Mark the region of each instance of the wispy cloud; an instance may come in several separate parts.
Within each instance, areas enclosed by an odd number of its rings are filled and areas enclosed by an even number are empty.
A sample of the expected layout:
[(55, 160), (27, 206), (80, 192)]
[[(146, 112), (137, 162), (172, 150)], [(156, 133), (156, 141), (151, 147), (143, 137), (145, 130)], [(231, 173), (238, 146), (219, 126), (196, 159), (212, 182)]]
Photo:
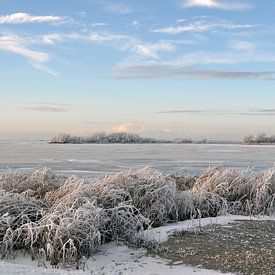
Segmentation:
[(229, 48), (233, 49), (234, 50), (242, 51), (253, 50), (256, 48), (256, 44), (254, 43), (248, 42), (250, 41), (238, 40), (233, 40), (228, 43)]
[(275, 109), (252, 109), (243, 111), (229, 110), (210, 110), (204, 109), (206, 110), (200, 109), (185, 109), (181, 110), (174, 110), (160, 111), (155, 113), (158, 114), (194, 114), (203, 115), (207, 114), (211, 115), (235, 115), (248, 116), (246, 115), (253, 116), (275, 116)]
[(144, 126), (140, 124), (134, 123), (125, 123), (127, 124), (123, 124), (112, 127), (111, 131), (114, 132), (142, 132), (144, 130)]
[(112, 2), (104, 1), (106, 6), (105, 5), (105, 9), (113, 13), (120, 14), (127, 14), (132, 12), (132, 10), (129, 5), (121, 3)]
[(80, 41), (101, 42), (107, 42), (118, 41), (126, 39), (128, 39), (128, 36), (115, 34), (103, 33), (91, 32), (93, 33), (85, 34), (74, 33), (68, 34), (59, 34), (55, 33), (53, 34), (49, 34), (42, 36), (42, 42), (46, 44), (54, 44), (57, 42), (76, 41)]
[(49, 54), (45, 52), (31, 49), (31, 45), (33, 42), (33, 40), (29, 38), (19, 37), (20, 36), (9, 34), (11, 35), (0, 35), (0, 50), (3, 50), (23, 57), (27, 59), (30, 65), (37, 69), (41, 70), (55, 76), (57, 75), (54, 71), (49, 69), (46, 65), (46, 64), (51, 58), (50, 54)]
[(219, 0), (184, 0), (182, 4), (183, 7), (188, 8), (194, 7), (207, 8), (212, 8), (226, 10), (244, 10), (252, 8), (252, 7), (250, 4), (243, 1), (237, 1)]
[(22, 56), (33, 62), (37, 62), (42, 63), (49, 61), (50, 57), (50, 55), (46, 53), (41, 51), (37, 51), (29, 49), (28, 47), (30, 43), (28, 40), (23, 38), (16, 35), (6, 35), (4, 36), (0, 36), (0, 49), (11, 52), (18, 55)]
[(36, 62), (30, 62), (31, 65), (35, 68), (41, 71), (45, 72), (50, 75), (54, 76), (58, 76), (60, 74), (55, 71), (49, 68), (49, 67), (42, 63)]
[(32, 111), (47, 113), (62, 113), (72, 111), (74, 106), (70, 104), (56, 103), (38, 102), (34, 102), (27, 106), (22, 107), (21, 109)]
[(93, 0), (95, 3), (100, 5), (105, 10), (112, 13), (117, 14), (128, 14), (132, 12), (132, 11), (131, 7), (127, 4), (120, 2), (112, 0)]
[(112, 125), (115, 123), (113, 122), (103, 122), (89, 121), (85, 121), (82, 123), (90, 125)]
[(184, 24), (182, 24), (182, 21), (176, 23), (180, 23), (180, 26), (179, 24), (172, 26), (168, 26), (152, 30), (153, 32), (158, 33), (177, 34), (185, 32), (205, 32), (217, 30), (231, 30), (250, 29), (255, 27), (255, 25), (249, 24), (236, 24), (230, 21), (218, 19), (217, 18), (201, 17), (200, 18), (196, 18), (190, 22), (183, 21)]
[[(58, 42), (75, 41), (88, 41), (98, 43), (106, 43), (107, 46), (113, 46), (117, 49), (123, 52), (127, 52), (132, 53), (145, 58), (157, 58), (160, 52), (172, 52), (176, 49), (175, 45), (182, 43), (190, 44), (190, 41), (167, 41), (149, 42), (145, 42), (132, 37), (131, 36), (108, 33), (91, 32), (93, 33), (85, 34), (74, 33), (70, 34), (47, 34), (42, 37), (42, 43), (53, 45)], [(109, 42), (114, 42), (114, 44), (107, 43)]]
[(12, 13), (14, 14), (2, 15), (0, 17), (0, 24), (21, 24), (40, 23), (63, 23), (67, 21), (68, 19), (64, 17), (50, 15), (48, 16), (41, 16), (31, 15), (27, 13)]
[(247, 49), (242, 51), (217, 52), (198, 51), (189, 53), (182, 56), (178, 59), (178, 63), (183, 66), (210, 65), (208, 64), (221, 65), (231, 64), (250, 63), (264, 63), (275, 62), (275, 58), (274, 54), (270, 53), (265, 53), (254, 51), (249, 51)]
[(101, 27), (108, 26), (108, 24), (103, 22), (94, 22), (96, 23), (92, 23), (91, 25), (93, 28), (97, 27)]
[(184, 109), (186, 110), (174, 110), (160, 111), (155, 113), (160, 114), (174, 114), (178, 113), (191, 114), (196, 114), (205, 113), (214, 112), (212, 111), (206, 110), (192, 109), (194, 110), (188, 109)]
[(255, 79), (270, 80), (275, 80), (275, 71), (256, 71), (252, 72), (246, 71), (232, 71), (210, 70), (197, 70), (191, 69), (187, 67), (174, 65), (164, 64), (152, 64), (148, 64), (138, 65), (124, 65), (117, 66), (114, 70), (116, 74), (116, 79), (124, 80), (131, 79), (153, 79), (168, 78), (191, 79), (233, 79), (246, 79), (251, 80)]
[(112, 34), (104, 33), (100, 33), (92, 32), (94, 33), (84, 34), (75, 33), (69, 34), (61, 34), (55, 33), (39, 36), (38, 35), (32, 36), (19, 36), (14, 34), (10, 34), (0, 35), (0, 49), (26, 58), (30, 65), (31, 65), (35, 68), (48, 73), (55, 76), (58, 74), (45, 65), (52, 59), (52, 55), (44, 51), (38, 50), (33, 49), (33, 48), (43, 44), (46, 45), (54, 45), (58, 42), (75, 41), (88, 41), (96, 43), (105, 42), (105, 43), (119, 41), (129, 38), (127, 36)]
[(130, 24), (136, 28), (139, 28), (141, 25), (141, 23), (137, 20), (135, 20)]
[(167, 128), (163, 129), (161, 131), (166, 134), (171, 134), (172, 132), (172, 130)]
[(172, 52), (175, 50), (175, 46), (171, 43), (170, 42), (160, 41), (155, 43), (143, 42), (136, 40), (131, 40), (124, 48), (128, 51), (136, 54), (143, 57), (148, 58), (157, 58), (159, 52)]

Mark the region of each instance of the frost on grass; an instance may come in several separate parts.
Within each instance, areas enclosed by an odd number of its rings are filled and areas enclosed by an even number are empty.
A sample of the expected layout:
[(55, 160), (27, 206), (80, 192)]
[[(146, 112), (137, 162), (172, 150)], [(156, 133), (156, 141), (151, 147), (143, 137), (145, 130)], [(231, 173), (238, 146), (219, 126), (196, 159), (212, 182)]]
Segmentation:
[(97, 180), (58, 176), (46, 168), (42, 169), (30, 174), (24, 174), (16, 172), (9, 172), (0, 176), (0, 247), (2, 257), (15, 257), (18, 250), (24, 250), (29, 253), (35, 258), (43, 254), (52, 266), (77, 267), (82, 259), (91, 255), (104, 243), (115, 240), (135, 244), (140, 244), (137, 233), (149, 227), (155, 227), (183, 220), (204, 217), (211, 217), (228, 213), (248, 215), (263, 214), (270, 214), (274, 213), (275, 181), (274, 170), (270, 170), (256, 174), (250, 171), (242, 171), (217, 167), (212, 167), (199, 176), (195, 177), (168, 175), (149, 168), (106, 176)]

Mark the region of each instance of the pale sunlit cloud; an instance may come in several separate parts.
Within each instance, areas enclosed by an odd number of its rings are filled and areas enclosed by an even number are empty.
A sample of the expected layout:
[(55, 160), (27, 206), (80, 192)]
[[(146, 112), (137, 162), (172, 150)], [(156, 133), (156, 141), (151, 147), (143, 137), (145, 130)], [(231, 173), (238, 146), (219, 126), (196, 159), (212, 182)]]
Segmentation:
[(134, 123), (125, 123), (127, 124), (123, 124), (112, 127), (111, 131), (114, 132), (142, 132), (144, 130), (144, 126), (140, 124)]
[(172, 133), (172, 130), (170, 129), (162, 129), (162, 132), (166, 134), (168, 134)]

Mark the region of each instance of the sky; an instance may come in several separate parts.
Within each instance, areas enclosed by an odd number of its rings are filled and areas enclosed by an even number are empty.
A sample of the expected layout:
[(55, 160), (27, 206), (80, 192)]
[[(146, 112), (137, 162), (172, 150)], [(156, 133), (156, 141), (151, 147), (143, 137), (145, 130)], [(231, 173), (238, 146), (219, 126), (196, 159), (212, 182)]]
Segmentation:
[(171, 138), (179, 137), (197, 139), (203, 138), (229, 140), (239, 140), (243, 135), (260, 133), (275, 134), (275, 21), (274, 17), (275, 1), (245, 0), (138, 0), (49, 0), (45, 1), (29, 0), (0, 0), (0, 139), (48, 138), (62, 132), (84, 136), (98, 132), (119, 132), (124, 131), (152, 137)]

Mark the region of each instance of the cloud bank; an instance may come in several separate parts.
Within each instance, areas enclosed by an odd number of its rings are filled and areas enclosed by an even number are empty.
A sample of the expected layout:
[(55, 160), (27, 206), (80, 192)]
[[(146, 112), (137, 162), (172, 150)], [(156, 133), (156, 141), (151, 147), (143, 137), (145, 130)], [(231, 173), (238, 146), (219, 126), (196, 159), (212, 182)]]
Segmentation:
[(271, 80), (275, 80), (275, 71), (256, 71), (252, 72), (246, 71), (232, 71), (210, 70), (198, 70), (190, 69), (187, 67), (177, 65), (161, 64), (145, 64), (141, 65), (127, 65), (117, 66), (114, 70), (116, 74), (116, 78), (121, 80), (126, 79), (157, 79), (166, 78), (189, 79), (203, 79), (207, 80), (214, 79), (249, 79), (251, 80), (256, 79)]
[(33, 111), (45, 113), (61, 113), (68, 112), (73, 110), (73, 105), (60, 103), (53, 103), (41, 102), (37, 102), (35, 103), (31, 103), (30, 105), (22, 107), (21, 109), (27, 110), (29, 111)]
[(232, 115), (251, 116), (275, 116), (275, 109), (253, 109), (244, 111), (222, 110), (213, 110), (193, 109), (184, 109), (182, 110), (171, 110), (156, 112), (156, 114), (201, 114), (205, 115), (206, 114), (225, 115)]

